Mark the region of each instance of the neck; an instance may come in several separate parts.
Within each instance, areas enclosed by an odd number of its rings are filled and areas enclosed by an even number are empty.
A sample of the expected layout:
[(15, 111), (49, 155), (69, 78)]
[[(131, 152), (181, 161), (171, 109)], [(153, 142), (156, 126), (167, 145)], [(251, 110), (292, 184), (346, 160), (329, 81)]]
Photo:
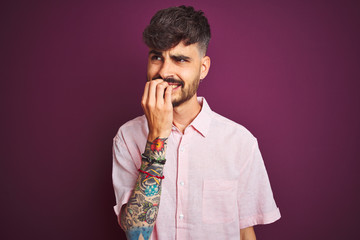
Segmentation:
[(199, 113), (201, 110), (201, 106), (198, 102), (197, 99), (197, 95), (195, 94), (191, 99), (177, 107), (176, 106), (173, 110), (173, 122), (176, 127), (183, 133), (184, 133), (185, 128), (192, 122)]

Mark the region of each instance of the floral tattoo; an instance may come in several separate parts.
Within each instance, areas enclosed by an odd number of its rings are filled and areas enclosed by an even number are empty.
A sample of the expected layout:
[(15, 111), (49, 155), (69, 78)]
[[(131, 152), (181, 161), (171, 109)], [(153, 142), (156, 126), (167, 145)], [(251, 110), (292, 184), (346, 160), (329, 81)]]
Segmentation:
[(153, 142), (147, 141), (147, 142), (144, 155), (150, 158), (160, 160), (165, 159), (165, 155), (167, 144), (167, 139), (169, 138), (159, 138), (159, 137), (152, 141)]

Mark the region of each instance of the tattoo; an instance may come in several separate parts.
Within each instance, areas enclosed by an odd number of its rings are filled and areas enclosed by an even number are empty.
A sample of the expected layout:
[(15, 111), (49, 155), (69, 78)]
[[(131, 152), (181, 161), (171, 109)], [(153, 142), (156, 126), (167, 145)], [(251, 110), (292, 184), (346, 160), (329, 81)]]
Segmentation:
[[(144, 174), (140, 174), (140, 191), (147, 196), (152, 196), (156, 195), (159, 191), (159, 189), (161, 186), (161, 179), (148, 175)], [(158, 176), (162, 176), (163, 170), (163, 166), (158, 165), (156, 164), (152, 164), (154, 165), (149, 165), (143, 169), (141, 169), (153, 175)]]
[(149, 227), (136, 227), (132, 229), (127, 231), (126, 234), (128, 240), (138, 240), (141, 233), (142, 237), (143, 235), (144, 240), (148, 240), (149, 239), (153, 229), (153, 226)]
[(131, 209), (124, 208), (123, 211), (126, 213), (122, 213), (121, 216), (121, 224), (124, 229), (129, 229), (133, 224), (131, 220), (131, 214), (129, 210)]
[(147, 142), (145, 150), (145, 155), (151, 158), (158, 159), (165, 159), (165, 153), (167, 145), (167, 139), (169, 138), (159, 138), (159, 137), (152, 141), (153, 142), (147, 141)]
[(138, 181), (136, 182), (135, 191), (139, 191), (140, 190), (140, 186)]
[(155, 222), (159, 208), (159, 206), (158, 204), (154, 204), (151, 202), (144, 202), (142, 210), (143, 210), (143, 213), (140, 214), (138, 218), (139, 221), (145, 221), (149, 224), (151, 224)]
[(133, 197), (130, 198), (128, 204), (131, 205), (138, 205), (136, 206), (141, 207), (141, 202), (144, 202), (145, 199), (143, 195), (135, 193)]
[[(158, 214), (161, 192), (162, 180), (143, 173), (139, 173), (139, 176), (135, 185), (133, 193), (126, 206), (121, 212), (121, 223), (128, 239), (133, 240), (138, 240), (141, 234), (145, 240), (150, 238)], [(167, 138), (157, 138), (151, 142), (147, 142), (144, 155), (150, 158), (160, 160), (165, 160), (165, 156), (167, 144)], [(151, 164), (143, 159), (140, 169), (155, 176), (163, 176), (163, 169), (164, 165), (155, 162)]]
[(157, 217), (157, 215), (159, 208), (158, 206), (154, 206), (149, 209), (148, 210), (146, 213), (146, 222), (150, 224), (154, 223)]
[(153, 201), (156, 202), (160, 202), (160, 196), (158, 196), (154, 198)]

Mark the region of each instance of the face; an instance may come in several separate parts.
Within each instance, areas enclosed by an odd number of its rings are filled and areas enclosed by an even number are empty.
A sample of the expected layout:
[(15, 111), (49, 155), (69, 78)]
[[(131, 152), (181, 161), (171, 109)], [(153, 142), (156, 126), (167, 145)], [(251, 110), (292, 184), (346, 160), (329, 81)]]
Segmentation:
[(148, 58), (147, 77), (148, 81), (158, 79), (165, 79), (173, 89), (172, 94), (172, 102), (174, 107), (178, 106), (194, 97), (196, 98), (196, 93), (199, 85), (200, 79), (203, 79), (206, 75), (208, 71), (208, 66), (210, 62), (209, 58), (206, 56), (204, 57), (200, 52), (197, 43), (186, 46), (181, 42), (177, 46), (165, 51), (159, 51), (154, 49), (150, 49)]

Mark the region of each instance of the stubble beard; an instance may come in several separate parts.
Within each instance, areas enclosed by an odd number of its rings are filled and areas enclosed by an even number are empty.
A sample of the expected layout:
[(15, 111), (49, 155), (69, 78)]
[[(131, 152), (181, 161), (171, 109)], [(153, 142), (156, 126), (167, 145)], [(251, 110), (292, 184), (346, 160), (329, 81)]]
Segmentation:
[(198, 89), (200, 81), (200, 79), (194, 81), (193, 82), (186, 91), (185, 87), (187, 86), (182, 87), (181, 90), (181, 94), (179, 98), (180, 99), (174, 99), (172, 102), (173, 107), (177, 107), (191, 99), (196, 93)]

